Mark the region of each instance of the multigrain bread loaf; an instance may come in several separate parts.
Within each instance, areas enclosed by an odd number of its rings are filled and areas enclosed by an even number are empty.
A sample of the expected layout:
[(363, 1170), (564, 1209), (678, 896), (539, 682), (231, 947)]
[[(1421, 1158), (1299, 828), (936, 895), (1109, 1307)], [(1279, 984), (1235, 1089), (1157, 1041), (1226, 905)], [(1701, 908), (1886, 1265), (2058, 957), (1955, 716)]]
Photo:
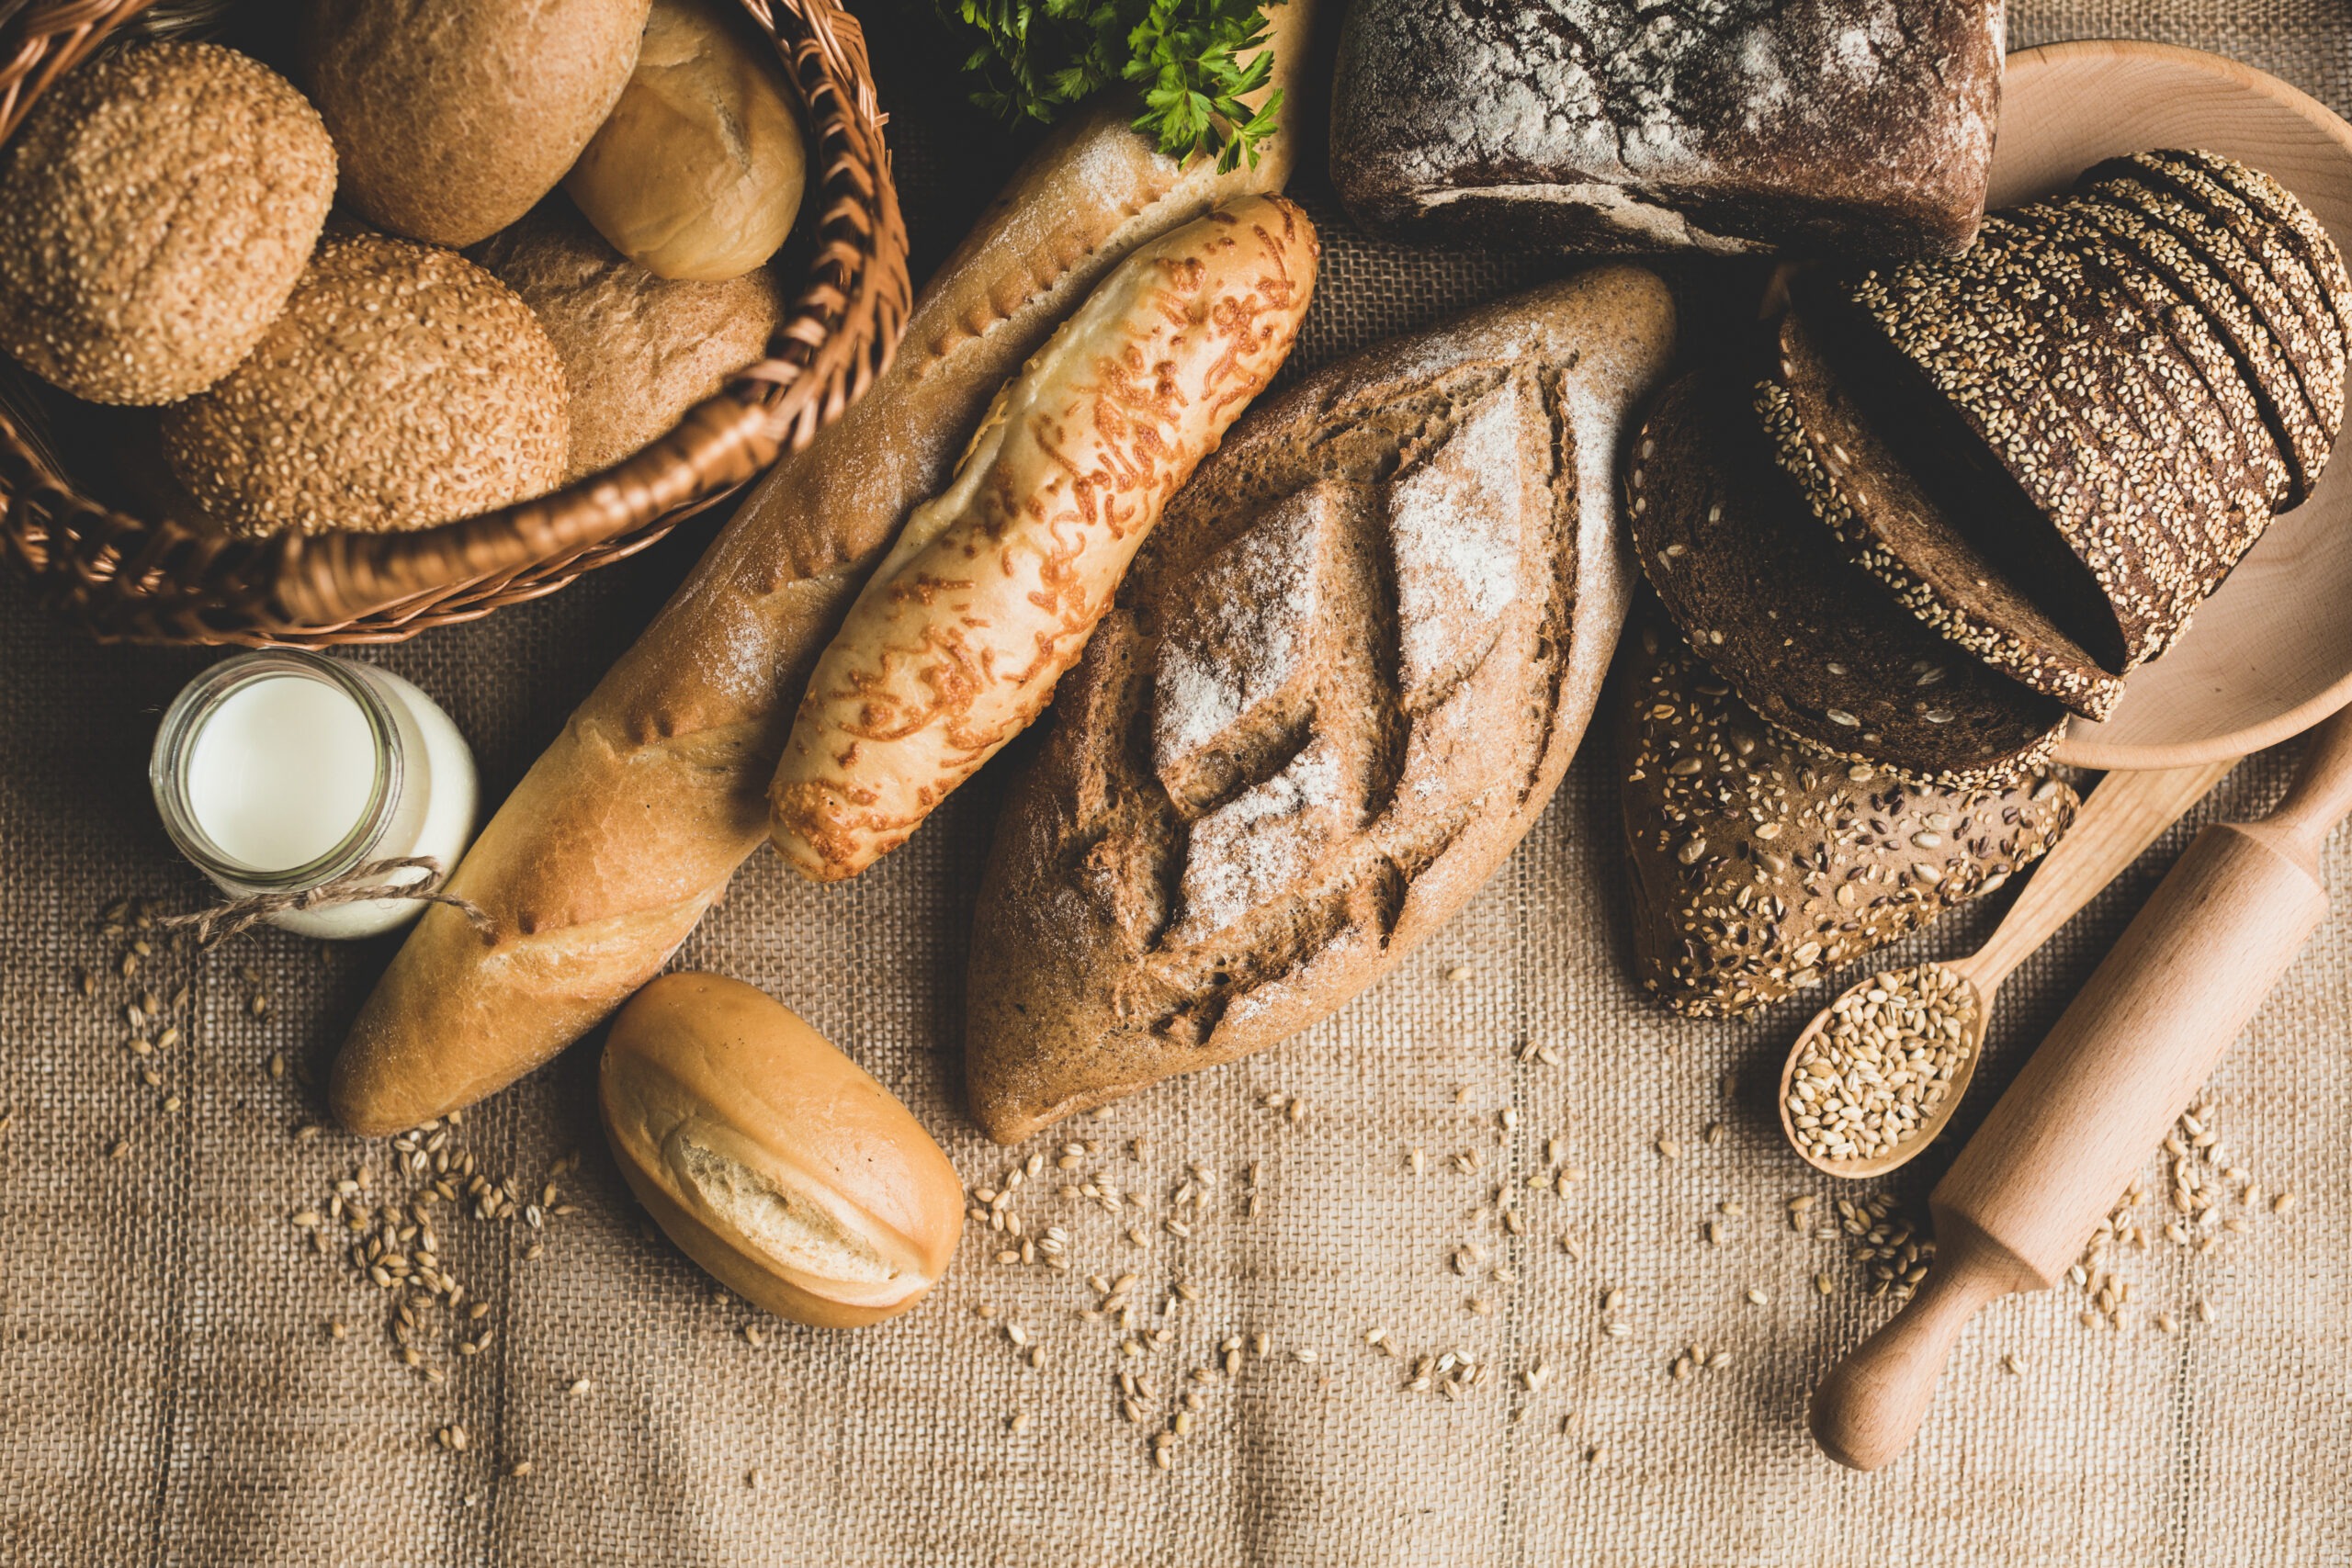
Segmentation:
[(1789, 406), (1772, 380), (1747, 388), (1728, 367), (1690, 372), (1657, 399), (1630, 452), (1625, 470), (1632, 536), (1643, 568), (1674, 621), (1749, 705), (1786, 732), (1826, 753), (1888, 769), (1914, 781), (1969, 785), (2018, 777), (2049, 755), (2066, 716), (2059, 703), (1987, 667), (1928, 626), (1849, 558), (1815, 513), (1839, 505), (1824, 471), (1794, 482), (1773, 463), (1772, 444), (1785, 451)]
[(1983, 207), (1997, 108), (2004, 40), (2001, 0), (1815, 0), (1804, 5), (1711, 0), (1539, 0), (1507, 6), (1482, 0), (1355, 0), (1341, 34), (1332, 110), (1331, 175), (1351, 216), (1379, 233), (1557, 244), (1582, 251), (1790, 249), (1877, 255), (1951, 254), (1966, 248)]
[[(1280, 186), (1290, 169), (1291, 133), (1277, 134), (1256, 164), (1220, 175), (1209, 158), (1177, 164), (1132, 130), (1133, 104), (1112, 97), (1071, 119), (1033, 155), (921, 295), (894, 363), (865, 398), (763, 481), (664, 610), (583, 704), (484, 829), (452, 885), (496, 922), (487, 942), (455, 911), (428, 910), (365, 1006), (335, 1066), (331, 1099), (338, 1119), (361, 1133), (397, 1131), (492, 1093), (576, 1041), (657, 971), (767, 832), (766, 789), (811, 665), (912, 506), (938, 492), (990, 399), (1096, 282), (1134, 249), (1227, 199)], [(1273, 11), (1274, 87), (1295, 85), (1311, 6), (1290, 0)]]
[(38, 375), (78, 397), (104, 403), (165, 404), (209, 387), (245, 356), (283, 308), (319, 238), (336, 188), (335, 152), (316, 110), (285, 80), (247, 56), (209, 44), (133, 43), (80, 66), (34, 103), (0, 159), (0, 346)]
[(560, 196), (468, 253), (530, 306), (560, 355), (570, 391), (570, 436), (563, 478), (567, 480), (607, 468), (675, 427), (686, 410), (718, 392), (736, 372), (765, 356), (769, 337), (784, 316), (786, 290), (765, 266), (718, 282), (668, 280), (621, 256)]
[(712, 974), (672, 974), (647, 986), (616, 1018), (601, 1061), (598, 1106), (615, 1159), (632, 1190), (672, 1240), (728, 1287), (756, 1305), (797, 1322), (830, 1327), (862, 1326), (910, 1310), (952, 1262), (964, 1221), (963, 1186), (945, 1154), (899, 1100), (790, 1010), (753, 987)]
[(2037, 774), (1995, 789), (1952, 790), (1907, 784), (1868, 764), (1833, 761), (1791, 745), (1734, 695), (1729, 685), (1702, 662), (1652, 604), (1635, 616), (1615, 679), (1622, 819), (1632, 876), (1634, 955), (1641, 985), (1679, 1012), (1699, 1017), (1740, 1016), (1817, 983), (1836, 967), (1925, 925), (1953, 906), (1998, 888), (2051, 846), (2072, 822), (2078, 800), (2063, 781)]
[(1583, 732), (1631, 587), (1610, 481), (1626, 420), (1668, 363), (1674, 333), (1671, 298), (1653, 274), (1621, 265), (1540, 288), (1326, 369), (1250, 413), (1172, 503), (1058, 698), (1044, 748), (1016, 784), (997, 829), (978, 898), (969, 968), (967, 1062), (974, 1114), (993, 1138), (1012, 1143), (1069, 1114), (1272, 1044), (1338, 1010), (1446, 920), (1506, 856), (1546, 803)]
[(1128, 256), (996, 399), (946, 490), (913, 513), (813, 671), (770, 791), (772, 837), (789, 864), (815, 881), (851, 877), (905, 840), (934, 807), (1043, 711), (1061, 676), (1078, 659), (1129, 564), (1171, 496), (1285, 360), (1312, 295), (1317, 241), (1303, 212), (1280, 197), (1250, 197), (1212, 212)]

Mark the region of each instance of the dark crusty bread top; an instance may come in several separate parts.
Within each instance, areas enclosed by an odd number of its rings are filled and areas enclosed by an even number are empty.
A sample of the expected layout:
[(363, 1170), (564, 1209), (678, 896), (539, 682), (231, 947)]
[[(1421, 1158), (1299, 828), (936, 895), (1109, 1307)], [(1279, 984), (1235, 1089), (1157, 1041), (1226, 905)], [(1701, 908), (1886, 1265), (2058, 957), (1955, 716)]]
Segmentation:
[(1611, 482), (1625, 420), (1665, 367), (1674, 330), (1670, 295), (1653, 274), (1613, 265), (1499, 302), (1432, 332), (1380, 345), (1250, 411), (1171, 502), (1056, 701), (1043, 748), (1012, 787), (978, 896), (969, 974), (967, 1066), (975, 1114), (993, 1137), (1012, 1142), (1065, 1115), (1273, 1043), (1341, 1007), (1453, 914), (1518, 841), (1555, 789), (1593, 706), (1631, 590)]
[(1634, 956), (1641, 984), (1677, 1010), (1693, 1016), (1739, 1016), (1820, 981), (1833, 968), (1927, 924), (1951, 907), (1996, 888), (2050, 847), (2075, 818), (2075, 793), (2057, 779), (2032, 775), (2005, 788), (1962, 791), (1908, 785), (1867, 764), (1831, 762), (1789, 744), (1738, 700), (1651, 606), (1635, 614), (1616, 675), (1615, 704), (1622, 818), (1632, 874)]
[(1950, 254), (1966, 247), (1983, 204), (1999, 94), (2003, 32), (1998, 0), (1911, 0), (1897, 11), (1879, 1), (1679, 0), (1633, 6), (1617, 0), (1354, 0), (1341, 31), (1332, 107), (1331, 175), (1351, 215), (1375, 231), (1468, 234), (1594, 250), (1788, 248), (1889, 255)]
[(1973, 528), (1954, 518), (1887, 444), (1875, 420), (1840, 383), (1799, 313), (1791, 310), (1780, 321), (1777, 373), (1794, 416), (1786, 434), (1804, 443), (1804, 454), (1774, 452), (1794, 478), (1804, 465), (1815, 464), (1828, 476), (1838, 504), (1822, 515), (1849, 555), (1930, 627), (1971, 654), (2087, 718), (2106, 718), (2121, 693), (2121, 681), (2103, 670), (1975, 540)]
[(1703, 656), (1757, 711), (1798, 739), (1832, 755), (1870, 762), (1916, 780), (1964, 784), (2015, 779), (2047, 757), (2066, 718), (2059, 703), (1993, 671), (1927, 626), (1849, 558), (1830, 531), (1808, 513), (1812, 502), (1835, 502), (1825, 474), (1804, 491), (1774, 464), (1769, 444), (1781, 434), (1758, 425), (1789, 418), (1785, 398), (1770, 380), (1755, 387), (1758, 407), (1728, 367), (1697, 371), (1674, 383), (1656, 402), (1627, 458), (1628, 514), (1637, 558), (1668, 613)]

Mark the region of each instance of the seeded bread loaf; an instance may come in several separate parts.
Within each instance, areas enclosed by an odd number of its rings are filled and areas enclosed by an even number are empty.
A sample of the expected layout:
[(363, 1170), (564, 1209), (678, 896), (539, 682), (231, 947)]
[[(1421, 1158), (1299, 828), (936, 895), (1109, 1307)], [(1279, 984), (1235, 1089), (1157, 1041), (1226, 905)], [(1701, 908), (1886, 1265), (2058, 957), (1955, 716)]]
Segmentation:
[(1741, 1016), (1819, 982), (1834, 968), (1922, 927), (1953, 906), (1998, 888), (2046, 851), (2073, 821), (2075, 793), (2058, 779), (2032, 774), (2005, 787), (1964, 791), (1906, 784), (1868, 764), (1830, 761), (1786, 743), (1697, 657), (1651, 604), (1625, 640), (1615, 697), (1622, 818), (1631, 870), (1634, 959), (1642, 986), (1679, 1012), (1698, 1017)]
[(1835, 491), (1835, 503), (1820, 513), (1849, 554), (1928, 626), (1987, 664), (2094, 720), (2106, 717), (2121, 694), (2121, 680), (2103, 670), (1977, 542), (1973, 530), (1951, 515), (1883, 435), (1880, 424), (1838, 380), (1800, 314), (1790, 310), (1779, 324), (1778, 379), (1787, 397), (1789, 415), (1774, 451), (1784, 470), (1800, 479), (1815, 465)]
[(1887, 768), (1917, 781), (1970, 784), (2018, 778), (2050, 753), (2066, 716), (2060, 704), (1986, 667), (1925, 625), (1855, 563), (1813, 513), (1838, 504), (1825, 472), (1794, 483), (1775, 465), (1769, 443), (1780, 443), (1792, 416), (1779, 384), (1765, 378), (1748, 391), (1728, 369), (1701, 369), (1675, 383), (1656, 401), (1625, 464), (1632, 536), (1641, 565), (1675, 622), (1750, 705), (1800, 741), (1829, 754)]
[(1331, 1013), (1378, 978), (1466, 900), (1530, 827), (1558, 783), (1597, 695), (1630, 589), (1610, 481), (1625, 420), (1668, 362), (1674, 333), (1670, 295), (1653, 274), (1616, 265), (1532, 291), (1322, 371), (1247, 415), (1170, 505), (1057, 698), (1044, 747), (1017, 782), (1000, 821), (978, 901), (969, 972), (967, 1062), (975, 1115), (1002, 1143), (1164, 1079), (1265, 1048)]
[(1982, 210), (1998, 101), (2004, 34), (2001, 0), (1911, 0), (1897, 10), (1880, 0), (1817, 0), (1812, 4), (1542, 0), (1505, 6), (1479, 0), (1355, 0), (1341, 33), (1332, 108), (1331, 174), (1345, 205), (1362, 225), (1383, 233), (1554, 244), (1586, 252), (1790, 249), (1884, 255), (1951, 254), (1966, 248)]
[[(810, 667), (912, 507), (937, 492), (1001, 384), (1125, 254), (1222, 201), (1283, 183), (1295, 141), (1285, 128), (1256, 164), (1219, 174), (1214, 160), (1166, 158), (1132, 130), (1133, 104), (1113, 96), (1073, 117), (1035, 152), (919, 296), (896, 358), (867, 395), (763, 479), (634, 648), (624, 653), (485, 827), (450, 885), (496, 922), (489, 942), (452, 909), (424, 914), (361, 1011), (335, 1066), (330, 1099), (339, 1121), (365, 1134), (395, 1132), (492, 1093), (576, 1042), (657, 972), (767, 833), (764, 793)], [(1272, 12), (1273, 89), (1295, 85), (1313, 9), (1307, 0), (1289, 0)]]

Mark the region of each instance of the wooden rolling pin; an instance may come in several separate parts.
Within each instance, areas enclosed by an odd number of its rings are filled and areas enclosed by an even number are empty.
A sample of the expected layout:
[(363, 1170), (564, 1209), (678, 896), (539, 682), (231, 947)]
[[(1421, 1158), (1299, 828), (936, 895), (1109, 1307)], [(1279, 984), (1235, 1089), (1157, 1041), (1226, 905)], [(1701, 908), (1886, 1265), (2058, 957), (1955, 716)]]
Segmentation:
[(1982, 1306), (2012, 1291), (2048, 1289), (2077, 1258), (2091, 1235), (2329, 910), (2317, 858), (2327, 835), (2352, 806), (2352, 710), (2318, 727), (2293, 783), (2275, 813), (2257, 823), (2209, 825), (2199, 834), (1930, 1195), (1937, 1258), (1915, 1299), (1837, 1367), (1815, 1393), (1809, 1417), (1817, 1442), (1834, 1461), (1861, 1471), (1879, 1469), (1912, 1441), (1957, 1337)]

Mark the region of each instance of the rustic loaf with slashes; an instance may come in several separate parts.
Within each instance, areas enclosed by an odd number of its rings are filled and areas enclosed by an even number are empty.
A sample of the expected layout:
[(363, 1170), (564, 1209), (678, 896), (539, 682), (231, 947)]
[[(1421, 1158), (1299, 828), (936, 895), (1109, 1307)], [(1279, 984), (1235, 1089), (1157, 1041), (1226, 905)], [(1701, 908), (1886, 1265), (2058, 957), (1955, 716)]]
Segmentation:
[(970, 966), (967, 1061), (974, 1112), (992, 1137), (1012, 1143), (1067, 1115), (1274, 1043), (1340, 1009), (1453, 914), (1528, 829), (1555, 787), (1594, 705), (1633, 581), (1619, 534), (1611, 476), (1623, 427), (1665, 367), (1674, 336), (1671, 298), (1654, 274), (1621, 265), (1534, 290), (1330, 368), (1249, 414), (1173, 502), (1058, 696), (1044, 748), (1017, 783), (999, 826), (979, 897)]
[(1580, 251), (1622, 252), (1690, 247), (1721, 252), (1776, 249), (1883, 255), (1952, 254), (1967, 247), (1984, 204), (2002, 75), (2003, 7), (1999, 0), (1661, 0), (1635, 6), (1622, 0), (1355, 0), (1340, 38), (1332, 107), (1331, 175), (1351, 216), (1379, 232), (1555, 244)]
[(2007, 785), (1968, 790), (1909, 784), (1872, 764), (1829, 760), (1795, 746), (1745, 705), (1673, 629), (1653, 602), (1636, 612), (1614, 691), (1622, 819), (1631, 871), (1634, 961), (1641, 985), (1677, 1011), (1695, 1017), (1742, 1016), (1821, 981), (1832, 969), (1927, 925), (1951, 908), (1997, 888), (2050, 848), (2071, 823), (2079, 802), (2065, 783), (2036, 773)]

